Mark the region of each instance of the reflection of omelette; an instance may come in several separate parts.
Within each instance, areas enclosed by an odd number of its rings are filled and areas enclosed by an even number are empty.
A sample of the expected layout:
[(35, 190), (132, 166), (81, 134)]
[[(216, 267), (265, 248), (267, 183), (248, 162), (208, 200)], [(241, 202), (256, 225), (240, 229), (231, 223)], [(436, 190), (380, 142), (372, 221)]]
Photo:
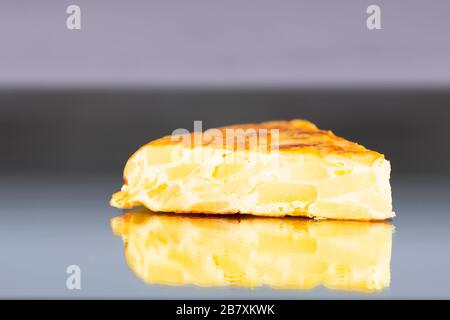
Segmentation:
[(150, 284), (217, 286), (231, 285), (249, 287), (266, 285), (278, 289), (309, 289), (322, 285), (331, 289), (377, 292), (388, 286), (390, 281), (390, 264), (392, 233), (392, 225), (386, 222), (366, 222), (323, 220), (319, 221), (297, 218), (276, 219), (272, 218), (232, 218), (205, 216), (155, 214), (142, 209), (112, 219), (111, 223), (114, 233), (121, 236), (125, 243), (125, 256), (130, 267), (141, 279)]
[(141, 148), (128, 160), (124, 172), (124, 184), (121, 191), (113, 195), (110, 204), (120, 208), (130, 208), (137, 205), (143, 205), (154, 211), (186, 213), (241, 213), (265, 216), (304, 216), (320, 218), (371, 220), (387, 219), (393, 217), (389, 179), (390, 175), (390, 165), (383, 155), (336, 136), (332, 132), (320, 130), (309, 121), (293, 120), (240, 125), (210, 130), (203, 133), (195, 133), (165, 137), (151, 142)]

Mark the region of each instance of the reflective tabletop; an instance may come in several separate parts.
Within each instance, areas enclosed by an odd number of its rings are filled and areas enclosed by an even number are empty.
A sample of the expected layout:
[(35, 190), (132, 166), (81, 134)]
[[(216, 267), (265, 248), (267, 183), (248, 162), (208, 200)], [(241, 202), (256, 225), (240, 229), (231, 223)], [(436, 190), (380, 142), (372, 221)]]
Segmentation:
[[(121, 182), (101, 177), (36, 177), (5, 177), (0, 184), (1, 209), (0, 240), (1, 261), (0, 268), (0, 298), (94, 298), (243, 299), (384, 298), (450, 298), (450, 204), (447, 181), (416, 179), (393, 181), (394, 208), (398, 216), (390, 222), (349, 222), (325, 220), (319, 221), (297, 218), (263, 218), (244, 216), (179, 215), (154, 213), (142, 208), (122, 211), (109, 207), (108, 202), (111, 193)], [(80, 289), (70, 289), (66, 284), (71, 275), (69, 266), (76, 266), (79, 270)]]

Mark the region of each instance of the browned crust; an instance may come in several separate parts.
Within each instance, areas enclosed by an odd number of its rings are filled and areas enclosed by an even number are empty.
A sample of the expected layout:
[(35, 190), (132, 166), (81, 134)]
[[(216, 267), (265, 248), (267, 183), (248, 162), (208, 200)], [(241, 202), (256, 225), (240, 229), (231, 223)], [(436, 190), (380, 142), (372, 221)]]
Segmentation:
[[(248, 150), (250, 137), (254, 137), (255, 133), (262, 129), (266, 129), (268, 133), (266, 137), (257, 136), (260, 144), (267, 145), (267, 150), (277, 149), (281, 152), (298, 153), (317, 153), (323, 156), (328, 154), (355, 155), (365, 156), (370, 155), (375, 159), (384, 156), (376, 151), (369, 150), (358, 144), (337, 136), (332, 131), (320, 130), (314, 124), (309, 121), (298, 119), (288, 121), (270, 121), (257, 124), (255, 123), (232, 125), (214, 129), (222, 132), (222, 140), (217, 142), (216, 138), (203, 133), (191, 133), (187, 135), (173, 136), (166, 136), (150, 142), (146, 145), (155, 146), (161, 146), (182, 144), (184, 147), (193, 148), (199, 142), (204, 146), (212, 146), (219, 145), (226, 148), (231, 144), (235, 149), (243, 146), (243, 149)], [(244, 140), (232, 137), (233, 141), (227, 140), (227, 129), (241, 130), (245, 132)], [(271, 133), (271, 129), (277, 129), (279, 133), (279, 137), (277, 140)]]
[[(333, 218), (317, 216), (312, 215), (305, 211), (298, 212), (295, 214), (275, 214), (267, 213), (263, 214), (249, 213), (245, 213), (237, 211), (225, 211), (221, 212), (205, 210), (184, 210), (172, 209), (169, 211), (154, 212), (147, 208), (142, 204), (138, 204), (132, 207), (138, 206), (138, 210), (148, 210), (148, 213), (166, 215), (175, 215), (179, 217), (188, 216), (198, 216), (198, 214), (207, 215), (211, 217), (218, 216), (225, 216), (230, 218), (234, 217), (235, 218), (261, 218), (265, 219), (276, 218), (281, 218), (285, 217), (290, 218), (300, 218), (318, 220), (329, 220), (353, 222), (359, 222), (363, 223), (365, 222), (388, 223), (393, 217), (381, 220), (379, 219), (369, 217), (349, 218)], [(131, 207), (126, 209), (131, 209)]]

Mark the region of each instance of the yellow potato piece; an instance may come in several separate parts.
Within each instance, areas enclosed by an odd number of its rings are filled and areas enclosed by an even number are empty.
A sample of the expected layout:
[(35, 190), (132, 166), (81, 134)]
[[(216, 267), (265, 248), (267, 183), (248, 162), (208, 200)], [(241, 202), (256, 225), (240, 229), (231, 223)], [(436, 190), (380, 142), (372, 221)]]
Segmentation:
[(169, 168), (166, 172), (168, 177), (171, 181), (179, 179), (183, 179), (187, 178), (191, 175), (197, 171), (201, 169), (201, 166), (192, 164), (182, 164), (175, 167)]
[(313, 201), (317, 199), (317, 193), (315, 187), (308, 185), (295, 184), (287, 183), (277, 183), (273, 184), (269, 184), (258, 188), (259, 200), (260, 204), (275, 203), (284, 202), (301, 201), (306, 202)]
[(308, 164), (305, 164), (301, 165), (292, 165), (291, 170), (290, 177), (294, 180), (308, 181), (311, 180), (320, 180), (328, 178), (329, 176), (327, 171), (326, 168), (321, 165)]

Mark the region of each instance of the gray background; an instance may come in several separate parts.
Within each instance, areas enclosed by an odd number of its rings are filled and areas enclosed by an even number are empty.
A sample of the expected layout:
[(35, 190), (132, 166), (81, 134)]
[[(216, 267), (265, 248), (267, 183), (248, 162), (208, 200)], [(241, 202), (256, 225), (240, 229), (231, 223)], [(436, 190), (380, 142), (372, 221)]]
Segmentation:
[[(450, 298), (450, 214), (450, 202), (448, 198), (450, 167), (450, 60), (448, 1), (376, 1), (382, 8), (382, 30), (372, 32), (365, 28), (365, 9), (369, 1), (167, 1), (77, 1), (82, 8), (82, 31), (68, 31), (65, 27), (65, 9), (70, 1), (2, 1), (0, 7), (0, 233), (0, 298), (81, 298), (368, 298)], [(122, 240), (112, 235), (108, 220), (122, 212), (107, 205), (111, 193), (120, 188), (123, 167), (130, 154), (146, 142), (181, 127), (192, 129), (193, 120), (203, 120), (205, 128), (240, 122), (295, 118), (305, 118), (342, 136), (384, 153), (391, 162), (394, 208), (398, 215), (392, 222), (395, 227), (391, 268), (392, 286), (379, 295), (362, 295), (319, 288), (311, 291), (279, 291), (268, 289), (211, 288), (147, 286), (134, 276), (125, 263)], [(82, 291), (67, 291), (65, 267), (77, 263), (82, 269)]]
[[(409, 86), (422, 87), (447, 86), (450, 81), (448, 66), (450, 44), (448, 40), (450, 3), (446, 0), (377, 0), (347, 0), (343, 1), (325, 0), (249, 0), (245, 1), (237, 0), (135, 0), (131, 1), (111, 0), (40, 0), (2, 0), (0, 4), (0, 85), (10, 87), (18, 85), (45, 87), (99, 86), (156, 87), (242, 87), (271, 86), (336, 87)], [(65, 25), (67, 5), (76, 3), (82, 8), (82, 23), (80, 31), (69, 31)], [(366, 28), (366, 7), (375, 3), (381, 7), (382, 30), (370, 31)]]

